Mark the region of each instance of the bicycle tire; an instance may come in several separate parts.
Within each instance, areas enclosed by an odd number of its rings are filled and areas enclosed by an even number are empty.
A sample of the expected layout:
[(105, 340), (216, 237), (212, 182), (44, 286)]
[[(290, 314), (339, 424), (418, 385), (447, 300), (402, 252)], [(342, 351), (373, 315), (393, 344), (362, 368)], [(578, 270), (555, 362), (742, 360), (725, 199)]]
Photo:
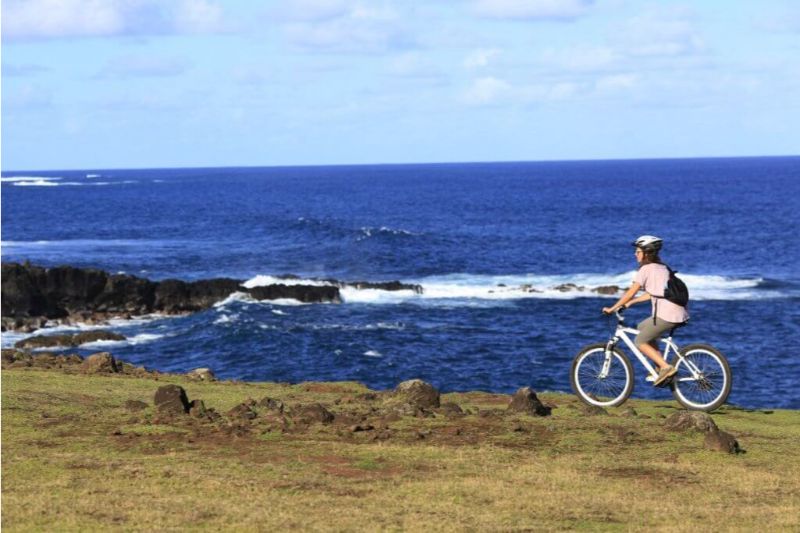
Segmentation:
[[(726, 357), (710, 344), (690, 344), (680, 350), (681, 357), (676, 363), (678, 373), (674, 376), (671, 387), (674, 398), (684, 407), (691, 410), (712, 411), (723, 405), (731, 391), (732, 379), (732, 374)], [(684, 359), (688, 359), (703, 372), (703, 380), (692, 379)], [(721, 384), (718, 377), (722, 379)]]
[[(598, 343), (583, 347), (574, 358), (570, 373), (570, 380), (573, 391), (585, 404), (601, 407), (613, 407), (618, 406), (625, 402), (632, 394), (634, 385), (633, 368), (627, 356), (617, 348), (613, 349), (612, 367), (611, 371), (617, 376), (621, 370), (624, 383), (619, 383), (619, 377), (616, 382), (608, 381), (599, 381), (592, 384), (593, 374), (599, 371), (598, 363), (601, 367), (605, 357), (606, 344)], [(603, 395), (594, 394), (596, 392), (607, 392), (611, 394), (611, 398), (606, 400), (601, 399)], [(585, 364), (587, 370), (582, 372)], [(599, 376), (594, 376), (595, 381)]]

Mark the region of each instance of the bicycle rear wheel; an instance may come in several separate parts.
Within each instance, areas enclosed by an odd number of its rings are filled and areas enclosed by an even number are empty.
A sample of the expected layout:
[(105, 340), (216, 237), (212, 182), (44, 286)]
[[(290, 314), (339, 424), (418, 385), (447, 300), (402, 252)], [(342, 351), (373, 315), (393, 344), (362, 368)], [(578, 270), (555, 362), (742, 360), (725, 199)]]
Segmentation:
[(720, 406), (726, 401), (731, 389), (732, 376), (730, 368), (725, 356), (712, 346), (704, 344), (693, 344), (685, 347), (680, 351), (682, 357), (678, 359), (676, 366), (677, 372), (673, 379), (671, 387), (673, 395), (678, 402), (688, 409), (706, 411), (712, 411)]
[(602, 374), (606, 357), (605, 344), (593, 344), (583, 348), (574, 359), (571, 370), (570, 377), (572, 387), (577, 396), (585, 403), (596, 406), (605, 407), (617, 406), (626, 401), (632, 392), (634, 383), (632, 366), (625, 354), (615, 348), (612, 352), (606, 375)]

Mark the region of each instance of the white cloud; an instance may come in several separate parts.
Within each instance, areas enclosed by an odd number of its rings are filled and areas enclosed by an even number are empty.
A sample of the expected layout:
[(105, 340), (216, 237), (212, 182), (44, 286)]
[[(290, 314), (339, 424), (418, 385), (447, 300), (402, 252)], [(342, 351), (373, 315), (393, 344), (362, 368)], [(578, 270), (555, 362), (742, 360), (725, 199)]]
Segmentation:
[(180, 33), (214, 33), (227, 30), (228, 28), (226, 24), (221, 6), (206, 0), (182, 0), (174, 5), (174, 17), (175, 29)]
[(614, 34), (614, 41), (625, 50), (627, 54), (634, 56), (673, 56), (688, 55), (703, 52), (707, 46), (695, 27), (692, 12), (683, 8), (664, 8), (652, 8), (623, 22)]
[(595, 88), (598, 94), (614, 94), (634, 88), (639, 80), (639, 76), (632, 74), (619, 74), (615, 75), (604, 76), (595, 81)]
[(2, 4), (3, 38), (11, 40), (26, 40), (61, 38), (102, 37), (121, 35), (152, 35), (178, 33), (200, 33), (226, 31), (221, 6), (206, 0), (183, 0), (172, 2), (160, 2), (156, 0), (4, 0)]
[(483, 105), (495, 103), (508, 97), (512, 90), (511, 85), (504, 80), (492, 77), (484, 77), (475, 80), (463, 95), (462, 100), (466, 103), (472, 105)]
[(501, 53), (501, 50), (494, 48), (487, 49), (479, 49), (472, 52), (463, 60), (463, 66), (469, 69), (477, 69), (487, 67), (491, 61)]
[(346, 15), (350, 9), (350, 2), (346, 0), (295, 0), (290, 2), (281, 2), (268, 11), (269, 18), (278, 20), (298, 22), (298, 21), (313, 22), (328, 20)]
[(536, 20), (573, 20), (586, 14), (595, 0), (475, 0), (472, 5), (472, 9), (477, 15), (490, 18), (505, 19)]
[(321, 10), (326, 16), (319, 14), (315, 17), (291, 21), (285, 24), (285, 32), (289, 41), (294, 45), (302, 48), (333, 52), (358, 52), (373, 53), (405, 48), (412, 45), (410, 34), (399, 12), (388, 5), (363, 4), (359, 2), (349, 2), (347, 6), (341, 5), (335, 11), (331, 5)]

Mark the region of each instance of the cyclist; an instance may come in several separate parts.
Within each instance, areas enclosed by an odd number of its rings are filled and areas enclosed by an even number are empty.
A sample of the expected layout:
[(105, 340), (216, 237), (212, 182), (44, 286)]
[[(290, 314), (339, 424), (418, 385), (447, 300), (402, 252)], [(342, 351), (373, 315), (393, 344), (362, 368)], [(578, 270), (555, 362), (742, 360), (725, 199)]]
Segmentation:
[[(651, 299), (651, 295), (657, 297), (662, 297), (669, 278), (668, 268), (660, 261), (659, 254), (664, 240), (652, 235), (643, 235), (634, 241), (636, 259), (640, 266), (631, 286), (613, 306), (603, 308), (603, 312), (607, 314), (613, 313), (622, 307), (627, 308), (631, 305), (651, 300), (652, 304), (652, 315), (644, 320), (638, 325), (639, 333), (634, 341), (642, 353), (658, 365), (659, 373), (654, 382), (655, 387), (661, 384), (678, 372), (673, 366), (666, 363), (659, 352), (655, 342), (660, 335), (687, 321), (689, 317), (686, 308), (661, 298), (656, 306), (656, 299)], [(646, 292), (642, 296), (635, 297), (641, 288)]]

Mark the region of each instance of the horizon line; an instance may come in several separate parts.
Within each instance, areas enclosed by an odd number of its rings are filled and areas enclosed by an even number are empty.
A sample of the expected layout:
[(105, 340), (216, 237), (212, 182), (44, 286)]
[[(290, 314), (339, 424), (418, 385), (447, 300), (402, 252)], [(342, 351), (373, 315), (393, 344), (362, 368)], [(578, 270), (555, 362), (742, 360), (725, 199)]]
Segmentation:
[(680, 160), (751, 159), (760, 159), (795, 158), (800, 157), (800, 154), (764, 155), (712, 156), (683, 156), (614, 158), (616, 157), (589, 159), (550, 159), (528, 160), (441, 161), (419, 162), (346, 163), (292, 164), (217, 166), (153, 166), (131, 167), (93, 167), (71, 168), (35, 169), (16, 169), (12, 170), (0, 169), (0, 174), (27, 172), (95, 171), (155, 170), (188, 170), (282, 168), (312, 168), (335, 167), (402, 166), (503, 164), (528, 163), (573, 163), (606, 162), (659, 161)]

